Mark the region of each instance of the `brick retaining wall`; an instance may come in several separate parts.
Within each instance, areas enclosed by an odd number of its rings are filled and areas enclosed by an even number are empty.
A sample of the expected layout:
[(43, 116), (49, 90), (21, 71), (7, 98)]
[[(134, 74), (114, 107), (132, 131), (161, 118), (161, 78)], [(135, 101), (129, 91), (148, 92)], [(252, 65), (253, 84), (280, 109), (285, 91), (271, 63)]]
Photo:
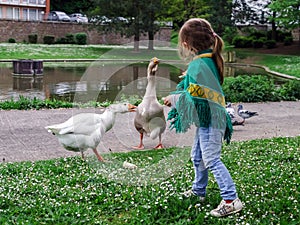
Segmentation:
[[(90, 30), (87, 24), (82, 24), (68, 23), (58, 22), (36, 21), (22, 21), (4, 20), (0, 20), (0, 42), (8, 42), (8, 38), (12, 38), (16, 40), (16, 42), (28, 42), (28, 35), (33, 34), (38, 34), (38, 43), (43, 43), (43, 37), (51, 35), (51, 36), (55, 36), (56, 40), (58, 38), (66, 37), (64, 36), (69, 33), (75, 34), (81, 32), (87, 33), (88, 37), (88, 44), (124, 44), (128, 43), (133, 42), (133, 38), (120, 37), (121, 35), (113, 33), (108, 34), (100, 33), (95, 30)], [(166, 27), (159, 30), (155, 36), (155, 40), (160, 42), (160, 41), (166, 45), (170, 42), (171, 32), (171, 28)], [(139, 38), (142, 40), (147, 40), (147, 36), (143, 35)]]

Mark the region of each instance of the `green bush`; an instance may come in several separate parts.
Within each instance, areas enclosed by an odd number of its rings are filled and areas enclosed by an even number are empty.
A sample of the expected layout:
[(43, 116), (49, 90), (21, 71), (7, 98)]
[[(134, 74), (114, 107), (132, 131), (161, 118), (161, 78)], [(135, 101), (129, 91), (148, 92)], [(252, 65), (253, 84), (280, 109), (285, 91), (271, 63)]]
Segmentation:
[(44, 44), (54, 44), (55, 42), (55, 37), (54, 36), (46, 35), (48, 36), (44, 36), (43, 40)]
[(278, 91), (280, 96), (282, 100), (296, 100), (300, 99), (300, 81), (294, 80), (290, 80), (290, 81), (282, 85), (282, 86)]
[(71, 103), (55, 100), (41, 100), (34, 97), (33, 99), (22, 96), (21, 97), (20, 95), (19, 100), (15, 101), (13, 99), (0, 102), (0, 109), (8, 110), (15, 109), (19, 110), (40, 109), (45, 108), (49, 109), (58, 108), (69, 108), (73, 107), (73, 104)]
[(245, 26), (247, 27), (243, 27), (241, 30), (242, 33), (248, 36), (255, 32), (257, 32), (257, 29), (251, 26)]
[(28, 42), (31, 44), (36, 44), (37, 42), (38, 37), (37, 34), (32, 34), (28, 35)]
[(68, 34), (64, 37), (59, 38), (54, 42), (57, 44), (74, 44), (76, 43), (75, 38), (73, 34)]
[(87, 43), (87, 34), (85, 33), (77, 33), (75, 36), (76, 42), (77, 44), (82, 45), (86, 45)]
[(266, 42), (264, 43), (267, 48), (270, 49), (277, 47), (276, 46), (276, 41), (274, 40), (266, 40), (268, 41), (264, 41)]
[(8, 41), (8, 43), (16, 43), (16, 40), (13, 38), (9, 38)]
[(253, 40), (252, 42), (253, 48), (262, 48), (264, 44), (264, 40), (261, 38), (257, 40)]
[(66, 34), (65, 39), (66, 37), (66, 42), (69, 44), (75, 44), (76, 43), (75, 40), (74, 34), (69, 33), (71, 34)]
[(110, 105), (111, 103), (110, 101), (98, 102), (92, 101), (84, 103), (69, 102), (55, 99), (48, 99), (42, 100), (35, 97), (33, 98), (21, 96), (20, 95), (18, 100), (14, 100), (12, 97), (10, 100), (0, 101), (0, 109), (7, 110), (13, 110), (11, 109), (20, 110), (25, 110), (35, 109), (37, 110), (42, 109), (46, 109), (67, 108), (75, 108), (81, 107), (79, 108), (94, 107), (106, 107)]
[(67, 39), (64, 37), (60, 38), (59, 38), (54, 42), (57, 44), (67, 44)]
[(291, 38), (292, 36), (291, 32), (279, 31), (277, 33), (277, 39), (275, 39), (279, 42), (285, 42), (283, 41), (287, 38)]
[(245, 75), (241, 75), (236, 77), (227, 77), (224, 82), (223, 86), (223, 90), (226, 97), (226, 101), (231, 102), (259, 102), (272, 101), (276, 101), (280, 100), (280, 96), (278, 94), (277, 89), (274, 83), (274, 80), (266, 76), (260, 75), (255, 75), (251, 76)]
[(222, 36), (223, 40), (229, 43), (229, 44), (233, 44), (233, 40), (236, 35), (237, 37), (237, 29), (234, 27), (225, 27), (225, 31), (224, 31)]
[(292, 44), (293, 42), (293, 37), (285, 37), (284, 41), (284, 45), (287, 46)]
[[(284, 42), (285, 38), (288, 37), (292, 37), (292, 36), (291, 32), (285, 32), (280, 30), (276, 30), (275, 34), (275, 38), (277, 42)], [(267, 32), (267, 38), (268, 40), (272, 40), (272, 32), (271, 30)]]
[(252, 47), (252, 39), (251, 37), (239, 36), (235, 36), (233, 39), (233, 44), (235, 47), (236, 48), (247, 48)]
[(257, 40), (261, 38), (266, 38), (266, 32), (258, 31), (256, 30), (250, 33), (250, 37)]

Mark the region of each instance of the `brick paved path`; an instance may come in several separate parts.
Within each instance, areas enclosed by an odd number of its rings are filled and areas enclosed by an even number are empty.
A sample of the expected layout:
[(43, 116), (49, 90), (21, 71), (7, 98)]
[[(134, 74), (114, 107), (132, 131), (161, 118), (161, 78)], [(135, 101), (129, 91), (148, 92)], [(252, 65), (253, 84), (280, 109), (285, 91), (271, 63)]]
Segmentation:
[[(32, 160), (44, 160), (54, 158), (79, 155), (81, 154), (67, 151), (59, 144), (57, 138), (48, 132), (44, 126), (63, 122), (71, 116), (80, 112), (95, 112), (100, 113), (100, 109), (56, 109), (54, 110), (37, 110), (22, 111), (18, 110), (6, 111), (0, 111), (0, 160), (5, 159), (6, 162)], [(249, 103), (244, 103), (244, 108), (249, 110), (258, 112), (259, 116), (246, 120), (245, 126), (234, 126), (233, 141), (267, 138), (278, 136), (300, 136), (300, 101), (296, 102)], [(139, 139), (139, 135), (133, 126), (134, 113), (118, 114), (115, 125), (112, 130), (107, 133), (98, 147), (100, 153), (109, 152), (109, 147), (113, 152), (126, 151), (130, 151), (132, 146), (138, 145)], [(166, 147), (177, 146), (189, 146), (193, 143), (194, 129), (185, 134), (175, 134), (175, 132), (167, 130), (164, 134), (163, 138), (163, 142)], [(151, 148), (157, 145), (157, 140), (151, 140), (148, 136), (145, 139), (145, 148)], [(166, 106), (166, 113), (170, 109)], [(88, 153), (93, 154), (90, 149)]]

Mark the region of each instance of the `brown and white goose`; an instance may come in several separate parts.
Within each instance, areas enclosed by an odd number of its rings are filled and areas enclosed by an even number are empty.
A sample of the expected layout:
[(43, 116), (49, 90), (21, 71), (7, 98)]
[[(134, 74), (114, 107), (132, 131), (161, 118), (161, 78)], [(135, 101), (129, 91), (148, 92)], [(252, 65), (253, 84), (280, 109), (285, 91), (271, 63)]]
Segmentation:
[(150, 60), (147, 70), (147, 78), (148, 82), (145, 94), (142, 101), (138, 106), (136, 110), (136, 115), (134, 121), (135, 127), (140, 134), (140, 142), (138, 146), (132, 148), (139, 149), (144, 149), (143, 138), (145, 133), (153, 139), (159, 138), (159, 142), (155, 149), (163, 148), (162, 141), (162, 134), (165, 130), (166, 126), (166, 121), (163, 106), (158, 102), (156, 92), (156, 85), (155, 76), (158, 68), (159, 60), (155, 57)]
[(113, 104), (106, 108), (102, 114), (92, 113), (81, 113), (74, 116), (70, 118), (66, 121), (62, 123), (48, 126), (45, 127), (48, 131), (57, 136), (58, 140), (66, 150), (77, 152), (81, 152), (83, 160), (84, 158), (84, 153), (88, 148), (92, 149), (99, 161), (104, 161), (103, 157), (98, 153), (96, 149), (100, 142), (103, 135), (113, 127), (117, 113), (122, 113), (131, 112), (135, 111), (136, 106), (132, 105), (128, 103), (120, 103), (116, 104)]

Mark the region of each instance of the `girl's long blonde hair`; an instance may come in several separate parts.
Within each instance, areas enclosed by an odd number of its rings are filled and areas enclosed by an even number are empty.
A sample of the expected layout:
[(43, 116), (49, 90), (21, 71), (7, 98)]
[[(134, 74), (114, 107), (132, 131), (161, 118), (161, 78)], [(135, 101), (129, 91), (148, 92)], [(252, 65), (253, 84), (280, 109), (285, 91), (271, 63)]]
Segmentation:
[(182, 27), (179, 32), (179, 40), (178, 44), (179, 50), (179, 54), (181, 58), (185, 59), (189, 58), (193, 54), (195, 54), (201, 51), (211, 48), (213, 49), (213, 57), (212, 57), (216, 64), (220, 77), (220, 81), (222, 85), (224, 78), (223, 74), (224, 70), (224, 60), (222, 56), (222, 52), (224, 45), (224, 43), (221, 37), (215, 33), (210, 24), (207, 20), (199, 18), (194, 18), (187, 21)]

